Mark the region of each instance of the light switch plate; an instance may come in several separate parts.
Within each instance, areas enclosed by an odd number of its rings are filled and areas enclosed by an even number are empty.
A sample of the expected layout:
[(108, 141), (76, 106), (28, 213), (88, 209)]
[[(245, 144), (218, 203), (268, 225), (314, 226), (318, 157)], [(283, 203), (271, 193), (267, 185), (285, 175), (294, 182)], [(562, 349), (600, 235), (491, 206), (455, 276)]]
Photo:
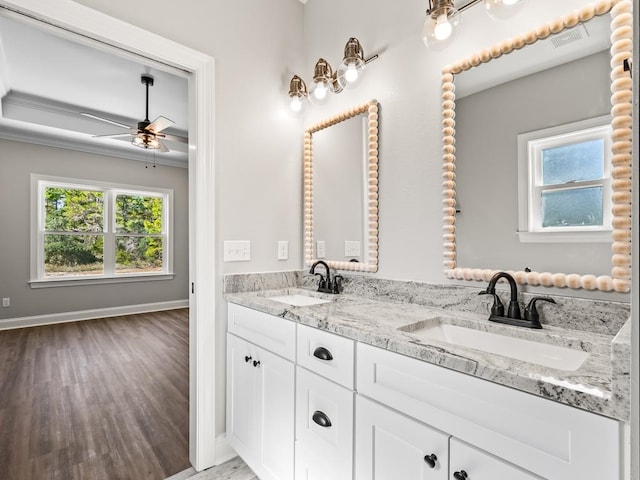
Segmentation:
[(325, 258), (326, 254), (325, 247), (325, 241), (318, 240), (316, 243), (316, 257), (319, 258)]
[(277, 256), (278, 260), (287, 260), (288, 258), (288, 241), (278, 241), (278, 254)]
[(225, 262), (244, 261), (249, 261), (251, 258), (251, 243), (249, 240), (245, 240), (241, 241), (238, 240), (234, 241), (224, 241), (224, 252), (223, 259)]

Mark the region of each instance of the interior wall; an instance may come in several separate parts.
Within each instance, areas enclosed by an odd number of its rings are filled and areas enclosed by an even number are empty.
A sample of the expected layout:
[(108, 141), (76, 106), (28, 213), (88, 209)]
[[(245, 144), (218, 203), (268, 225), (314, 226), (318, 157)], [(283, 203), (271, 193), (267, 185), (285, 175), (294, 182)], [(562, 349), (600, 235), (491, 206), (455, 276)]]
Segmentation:
[[(171, 301), (185, 301), (188, 297), (188, 186), (187, 169), (163, 166), (145, 168), (145, 163), (74, 151), (0, 139), (0, 190), (3, 200), (0, 204), (0, 215), (3, 225), (3, 232), (0, 238), (0, 257), (1, 261), (0, 292), (3, 297), (11, 297), (11, 307), (0, 309), (0, 319), (14, 318), (131, 305)], [(151, 187), (174, 189), (174, 278), (169, 280), (32, 289), (28, 283), (30, 279), (30, 211), (31, 173), (46, 175)]]

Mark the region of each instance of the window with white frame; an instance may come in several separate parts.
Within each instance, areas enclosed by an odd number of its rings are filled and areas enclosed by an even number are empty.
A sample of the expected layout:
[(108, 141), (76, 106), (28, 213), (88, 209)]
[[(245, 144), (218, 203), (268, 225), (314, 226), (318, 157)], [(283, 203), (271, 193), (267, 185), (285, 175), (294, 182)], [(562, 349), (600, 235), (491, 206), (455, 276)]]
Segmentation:
[(609, 120), (606, 116), (519, 135), (519, 239), (524, 242), (587, 242), (610, 241), (611, 223), (611, 180), (610, 176), (611, 146)]
[(143, 277), (172, 275), (172, 240), (170, 224), (173, 198), (172, 190), (129, 186), (32, 175), (32, 229), (32, 283), (62, 281), (93, 280), (98, 281), (108, 279), (113, 281)]

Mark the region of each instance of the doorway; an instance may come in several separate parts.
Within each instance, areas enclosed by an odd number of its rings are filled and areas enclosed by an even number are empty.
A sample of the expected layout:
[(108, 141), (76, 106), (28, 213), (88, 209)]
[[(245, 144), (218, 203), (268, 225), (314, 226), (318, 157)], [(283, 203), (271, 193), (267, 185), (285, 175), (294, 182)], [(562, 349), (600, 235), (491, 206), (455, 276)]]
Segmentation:
[(190, 391), (189, 438), (190, 461), (197, 471), (216, 464), (215, 377), (215, 360), (214, 349), (209, 347), (215, 343), (215, 307), (212, 295), (207, 294), (216, 291), (215, 256), (215, 224), (209, 213), (215, 211), (214, 177), (213, 111), (214, 73), (213, 59), (208, 56), (78, 4), (61, 0), (42, 2), (38, 0), (0, 0), (0, 14), (30, 22), (39, 28), (52, 29), (61, 28), (65, 31), (116, 50), (125, 55), (136, 55), (189, 72), (189, 130), (190, 134), (189, 163), (189, 342), (189, 387)]

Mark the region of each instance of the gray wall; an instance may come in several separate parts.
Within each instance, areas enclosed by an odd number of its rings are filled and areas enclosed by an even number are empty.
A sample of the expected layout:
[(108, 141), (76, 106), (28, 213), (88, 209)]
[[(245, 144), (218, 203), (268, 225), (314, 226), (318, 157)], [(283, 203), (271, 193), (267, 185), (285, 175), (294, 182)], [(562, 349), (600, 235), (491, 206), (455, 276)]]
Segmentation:
[[(0, 217), (2, 224), (2, 233), (0, 237), (0, 297), (11, 297), (11, 308), (0, 308), (0, 319), (14, 318), (38, 315), (187, 299), (188, 295), (188, 186), (187, 169), (164, 166), (146, 168), (143, 162), (133, 161), (0, 139), (0, 190), (2, 197), (0, 204)], [(30, 177), (31, 173), (150, 187), (169, 188), (174, 189), (174, 266), (175, 276), (173, 280), (32, 289), (28, 284), (30, 272)]]
[(517, 135), (608, 114), (610, 110), (609, 53), (605, 51), (591, 56), (512, 81), (456, 100), (456, 185), (458, 207), (462, 212), (456, 216), (458, 266), (472, 268), (492, 268), (522, 270), (527, 267), (534, 271), (605, 275), (611, 275), (611, 240), (607, 243), (521, 243), (518, 236), (518, 155)]

